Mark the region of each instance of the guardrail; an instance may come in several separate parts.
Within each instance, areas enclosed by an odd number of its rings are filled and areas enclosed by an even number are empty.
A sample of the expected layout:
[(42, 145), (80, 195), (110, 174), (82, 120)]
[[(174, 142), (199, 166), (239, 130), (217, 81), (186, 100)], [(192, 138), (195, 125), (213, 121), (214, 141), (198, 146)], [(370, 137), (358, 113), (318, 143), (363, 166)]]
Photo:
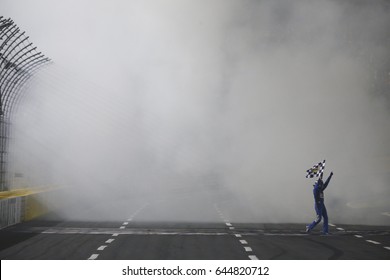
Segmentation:
[(52, 191), (56, 190), (56, 188), (52, 188), (42, 187), (44, 188), (18, 189), (10, 191), (0, 192), (0, 229), (25, 221), (27, 221), (43, 215), (47, 213), (51, 210), (49, 201), (51, 196)]
[(22, 213), (23, 197), (12, 197), (14, 198), (0, 199), (0, 229), (9, 226), (19, 223), (22, 221)]

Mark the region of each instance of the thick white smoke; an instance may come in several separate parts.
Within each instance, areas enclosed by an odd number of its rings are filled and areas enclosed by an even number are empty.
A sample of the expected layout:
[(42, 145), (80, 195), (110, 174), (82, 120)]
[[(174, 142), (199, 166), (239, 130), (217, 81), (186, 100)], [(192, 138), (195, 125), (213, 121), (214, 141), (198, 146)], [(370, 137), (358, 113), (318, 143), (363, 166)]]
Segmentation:
[(388, 43), (389, 5), (381, 1), (112, 1), (13, 1), (3, 1), (4, 11), (26, 30), (34, 41), (55, 62), (29, 85), (14, 124), (14, 170), (25, 174), (32, 184), (59, 184), (67, 186), (70, 208), (62, 214), (70, 218), (84, 218), (75, 205), (93, 209), (86, 218), (119, 219), (128, 203), (156, 205), (144, 219), (157, 220), (214, 220), (213, 206), (218, 205), (231, 215), (232, 220), (244, 222), (308, 222), (313, 216), (312, 180), (305, 179), (305, 170), (318, 161), (327, 160), (325, 176), (332, 170), (335, 174), (325, 195), (331, 220), (346, 223), (388, 223), (380, 213), (388, 208), (389, 188), (389, 80)]

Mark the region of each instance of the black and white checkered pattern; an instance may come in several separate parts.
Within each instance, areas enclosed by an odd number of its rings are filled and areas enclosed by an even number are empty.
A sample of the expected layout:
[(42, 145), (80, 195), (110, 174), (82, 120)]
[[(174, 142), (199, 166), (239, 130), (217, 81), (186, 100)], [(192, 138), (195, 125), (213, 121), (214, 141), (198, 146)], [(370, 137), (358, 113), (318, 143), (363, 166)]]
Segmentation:
[(311, 168), (307, 170), (306, 178), (312, 178), (316, 176), (317, 177), (321, 175), (324, 171), (325, 167), (325, 160), (322, 160), (324, 161), (318, 163)]

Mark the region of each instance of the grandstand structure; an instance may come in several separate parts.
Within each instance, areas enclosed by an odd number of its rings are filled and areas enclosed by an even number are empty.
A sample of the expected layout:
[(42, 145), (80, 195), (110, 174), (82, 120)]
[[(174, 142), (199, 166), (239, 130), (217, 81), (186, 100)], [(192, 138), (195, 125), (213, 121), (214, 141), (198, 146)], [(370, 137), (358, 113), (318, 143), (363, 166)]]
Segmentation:
[(10, 132), (10, 127), (12, 116), (18, 104), (23, 96), (23, 88), (31, 77), (43, 66), (49, 63), (50, 59), (40, 52), (37, 49), (29, 40), (29, 38), (11, 19), (0, 16), (0, 191), (8, 191), (8, 176), (7, 171), (8, 151)]

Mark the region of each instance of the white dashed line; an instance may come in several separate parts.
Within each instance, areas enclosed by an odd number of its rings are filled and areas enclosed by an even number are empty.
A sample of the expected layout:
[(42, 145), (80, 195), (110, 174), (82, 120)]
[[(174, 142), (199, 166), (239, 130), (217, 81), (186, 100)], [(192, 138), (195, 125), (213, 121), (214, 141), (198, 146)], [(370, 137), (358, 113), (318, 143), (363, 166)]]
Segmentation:
[(327, 225), (334, 227), (336, 227), (336, 225), (330, 223)]
[[(225, 217), (224, 216), (218, 207), (217, 204), (214, 204), (214, 206), (219, 215), (221, 219), (229, 229), (230, 230), (235, 230), (235, 228), (229, 220)], [(243, 246), (244, 250), (247, 252), (251, 252), (253, 251), (251, 247), (247, 246)], [(248, 258), (252, 260), (258, 260), (257, 256), (255, 255), (248, 255)], [(242, 245), (246, 245), (249, 243), (245, 240), (241, 239), (239, 241)], [(242, 235), (240, 234), (234, 234), (234, 236), (238, 238), (242, 238)]]
[(353, 235), (358, 238), (362, 238), (364, 236), (358, 235)]
[(137, 214), (138, 216), (138, 212), (139, 214), (148, 204), (148, 203), (144, 205), (134, 212), (127, 220), (127, 221), (131, 221)]
[(384, 212), (380, 214), (383, 214), (381, 215), (389, 216), (390, 218), (390, 213), (388, 212)]
[(384, 247), (384, 249), (390, 250), (390, 247)]
[(100, 255), (98, 254), (93, 254), (87, 259), (90, 260), (94, 260)]
[(338, 229), (336, 230), (344, 231), (344, 229), (339, 227), (335, 229)]
[[(119, 229), (123, 229), (127, 228), (125, 226), (129, 224), (129, 223), (142, 209), (146, 207), (146, 205), (144, 205), (144, 206), (138, 209), (135, 213), (126, 220), (128, 221), (123, 222), (122, 226), (119, 227)], [(89, 259), (89, 260), (93, 260), (97, 258), (100, 255), (98, 254), (92, 254)], [(103, 251), (109, 245), (104, 245), (97, 248), (98, 251)], [(111, 243), (116, 240), (112, 238), (105, 241), (106, 244), (111, 244)], [(117, 237), (119, 234), (120, 233), (116, 233), (112, 234), (113, 237)]]
[(366, 240), (367, 242), (372, 243), (378, 245), (382, 243), (376, 241), (370, 240)]

